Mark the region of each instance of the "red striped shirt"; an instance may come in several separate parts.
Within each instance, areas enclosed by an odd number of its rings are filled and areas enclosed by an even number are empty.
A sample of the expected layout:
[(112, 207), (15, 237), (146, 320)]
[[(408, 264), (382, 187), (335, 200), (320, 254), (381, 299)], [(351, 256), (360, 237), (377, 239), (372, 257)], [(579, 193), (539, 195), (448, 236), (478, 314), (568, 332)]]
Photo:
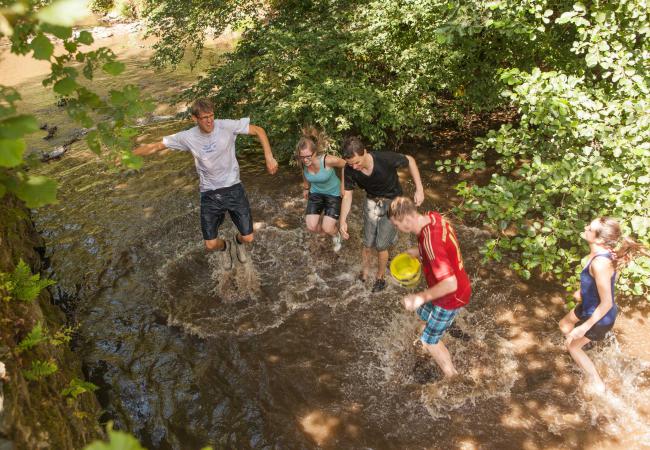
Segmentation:
[(469, 302), (471, 294), (471, 289), (469, 277), (464, 269), (462, 257), (455, 232), (451, 224), (437, 212), (427, 212), (431, 222), (423, 228), (418, 235), (418, 246), (422, 261), (422, 267), (428, 286), (431, 287), (451, 276), (456, 276), (457, 284), (457, 290), (438, 299), (434, 299), (431, 303), (448, 310), (466, 306)]

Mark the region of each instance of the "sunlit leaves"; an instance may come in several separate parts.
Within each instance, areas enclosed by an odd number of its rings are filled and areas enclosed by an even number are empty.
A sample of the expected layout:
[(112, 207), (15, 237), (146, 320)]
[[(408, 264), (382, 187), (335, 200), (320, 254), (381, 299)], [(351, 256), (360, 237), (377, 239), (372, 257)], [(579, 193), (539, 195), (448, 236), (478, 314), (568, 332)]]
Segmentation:
[(0, 166), (9, 168), (19, 166), (23, 161), (23, 157), (26, 147), (24, 139), (0, 139)]
[(33, 51), (33, 57), (36, 59), (45, 60), (49, 60), (53, 53), (54, 47), (50, 41), (43, 33), (39, 33), (31, 42), (30, 46)]
[(108, 63), (107, 63), (102, 66), (102, 70), (111, 75), (118, 75), (122, 73), (125, 69), (125, 65), (122, 63), (118, 61), (113, 61)]
[(30, 115), (20, 115), (12, 117), (0, 121), (0, 139), (15, 139), (23, 137), (24, 135), (38, 130), (38, 123), (34, 117)]
[(89, 45), (93, 43), (94, 39), (92, 35), (89, 31), (84, 30), (79, 33), (79, 34), (77, 38), (77, 42), (78, 42), (85, 45)]
[(28, 175), (21, 183), (16, 186), (13, 190), (17, 197), (24, 201), (27, 207), (32, 208), (36, 208), (44, 206), (44, 205), (56, 203), (56, 191), (57, 185), (55, 181), (49, 178), (42, 176), (36, 176)]
[[(483, 186), (459, 185), (459, 193), (465, 200), (465, 212), (482, 219), (493, 229), (505, 233), (484, 249), (486, 257), (499, 260), (507, 254), (518, 258), (510, 267), (526, 278), (533, 271), (562, 280), (568, 285), (576, 282), (575, 270), (586, 249), (579, 236), (583, 223), (604, 213), (622, 219), (624, 226), (644, 243), (650, 242), (646, 225), (650, 219), (650, 180), (647, 169), (650, 165), (650, 119), (647, 69), (643, 65), (649, 50), (648, 39), (639, 39), (638, 30), (642, 30), (648, 20), (630, 2), (627, 6), (572, 3), (553, 6), (560, 14), (554, 22), (555, 26), (565, 30), (575, 30), (573, 41), (567, 43), (575, 58), (564, 65), (526, 70), (518, 68), (502, 71), (501, 80), (507, 88), (501, 93), (519, 109), (520, 121), (517, 127), (504, 126), (481, 139), (472, 154), (472, 160), (461, 164), (469, 168), (487, 154), (497, 154), (496, 165), (502, 171)], [(622, 271), (619, 287), (625, 294), (643, 296), (650, 292), (644, 281), (650, 279), (650, 265), (639, 262)], [(501, 224), (507, 224), (507, 235)]]
[(86, 0), (55, 0), (51, 3), (38, 11), (37, 16), (40, 21), (51, 24), (63, 26), (72, 26), (79, 20), (88, 16), (89, 12)]
[[(23, 55), (32, 51), (32, 58), (51, 62), (51, 73), (42, 81), (45, 87), (51, 86), (55, 93), (66, 98), (66, 111), (68, 116), (84, 128), (93, 128), (97, 117), (110, 117), (112, 120), (105, 120), (86, 138), (90, 149), (98, 154), (104, 149), (117, 155), (131, 148), (132, 131), (129, 127), (135, 120), (153, 109), (152, 103), (141, 99), (138, 87), (127, 87), (121, 91), (122, 101), (113, 103), (108, 99), (100, 97), (89, 88), (78, 83), (79, 72), (71, 63), (81, 63), (83, 76), (91, 81), (98, 68), (111, 75), (118, 75), (126, 69), (123, 63), (116, 61), (116, 56), (111, 50), (104, 47), (85, 52), (83, 47), (94, 42), (92, 34), (85, 30), (73, 34), (71, 26), (78, 18), (85, 16), (85, 1), (69, 0), (55, 0), (36, 12), (32, 4), (15, 3), (10, 7), (15, 27), (11, 31), (11, 52)], [(16, 102), (20, 97), (15, 89), (0, 86), (0, 198), (10, 191), (31, 208), (39, 207), (56, 201), (56, 184), (53, 180), (28, 173), (25, 166), (26, 151), (23, 136), (38, 129), (36, 118), (28, 115), (17, 115)], [(56, 38), (63, 40), (63, 52), (58, 52), (54, 57), (54, 45), (52, 41)], [(36, 160), (32, 159), (29, 164), (35, 164)], [(3, 13), (10, 9), (2, 9)]]
[(78, 85), (74, 79), (70, 77), (66, 77), (56, 82), (53, 87), (53, 90), (57, 93), (63, 96), (68, 96), (74, 92)]
[(55, 25), (47, 23), (43, 23), (41, 26), (41, 29), (43, 32), (52, 34), (58, 38), (63, 40), (68, 39), (72, 36), (72, 28), (68, 26)]

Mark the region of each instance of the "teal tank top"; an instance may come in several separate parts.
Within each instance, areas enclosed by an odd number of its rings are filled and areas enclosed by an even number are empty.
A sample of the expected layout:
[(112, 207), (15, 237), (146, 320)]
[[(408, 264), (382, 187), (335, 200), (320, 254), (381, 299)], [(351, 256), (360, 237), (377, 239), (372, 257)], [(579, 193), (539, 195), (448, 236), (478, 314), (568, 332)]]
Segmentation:
[(341, 197), (340, 186), (340, 181), (336, 174), (334, 168), (325, 168), (325, 154), (319, 158), (320, 164), (320, 170), (315, 174), (310, 173), (307, 169), (307, 167), (303, 167), (304, 178), (310, 183), (310, 192), (312, 193), (323, 194)]

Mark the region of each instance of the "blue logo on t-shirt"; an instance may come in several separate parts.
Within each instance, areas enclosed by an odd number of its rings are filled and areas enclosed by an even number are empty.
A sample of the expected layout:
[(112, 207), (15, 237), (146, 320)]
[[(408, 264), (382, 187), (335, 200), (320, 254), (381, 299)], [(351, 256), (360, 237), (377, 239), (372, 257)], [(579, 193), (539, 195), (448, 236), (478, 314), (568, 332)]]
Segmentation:
[(203, 153), (211, 153), (217, 150), (217, 143), (216, 141), (212, 141), (207, 144), (203, 145), (202, 150)]

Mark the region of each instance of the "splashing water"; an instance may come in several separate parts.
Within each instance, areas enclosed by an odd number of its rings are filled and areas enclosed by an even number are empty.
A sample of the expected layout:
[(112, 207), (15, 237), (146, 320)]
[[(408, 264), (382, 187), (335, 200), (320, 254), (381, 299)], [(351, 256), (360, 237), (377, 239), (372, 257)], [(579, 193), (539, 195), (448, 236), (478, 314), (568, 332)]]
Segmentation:
[(650, 362), (628, 357), (622, 352), (619, 343), (611, 333), (606, 342), (598, 346), (591, 351), (591, 356), (607, 387), (606, 391), (602, 393), (588, 393), (582, 396), (581, 409), (584, 414), (590, 418), (592, 425), (596, 425), (612, 437), (624, 437), (631, 440), (636, 444), (650, 446), (650, 392), (649, 388)]

